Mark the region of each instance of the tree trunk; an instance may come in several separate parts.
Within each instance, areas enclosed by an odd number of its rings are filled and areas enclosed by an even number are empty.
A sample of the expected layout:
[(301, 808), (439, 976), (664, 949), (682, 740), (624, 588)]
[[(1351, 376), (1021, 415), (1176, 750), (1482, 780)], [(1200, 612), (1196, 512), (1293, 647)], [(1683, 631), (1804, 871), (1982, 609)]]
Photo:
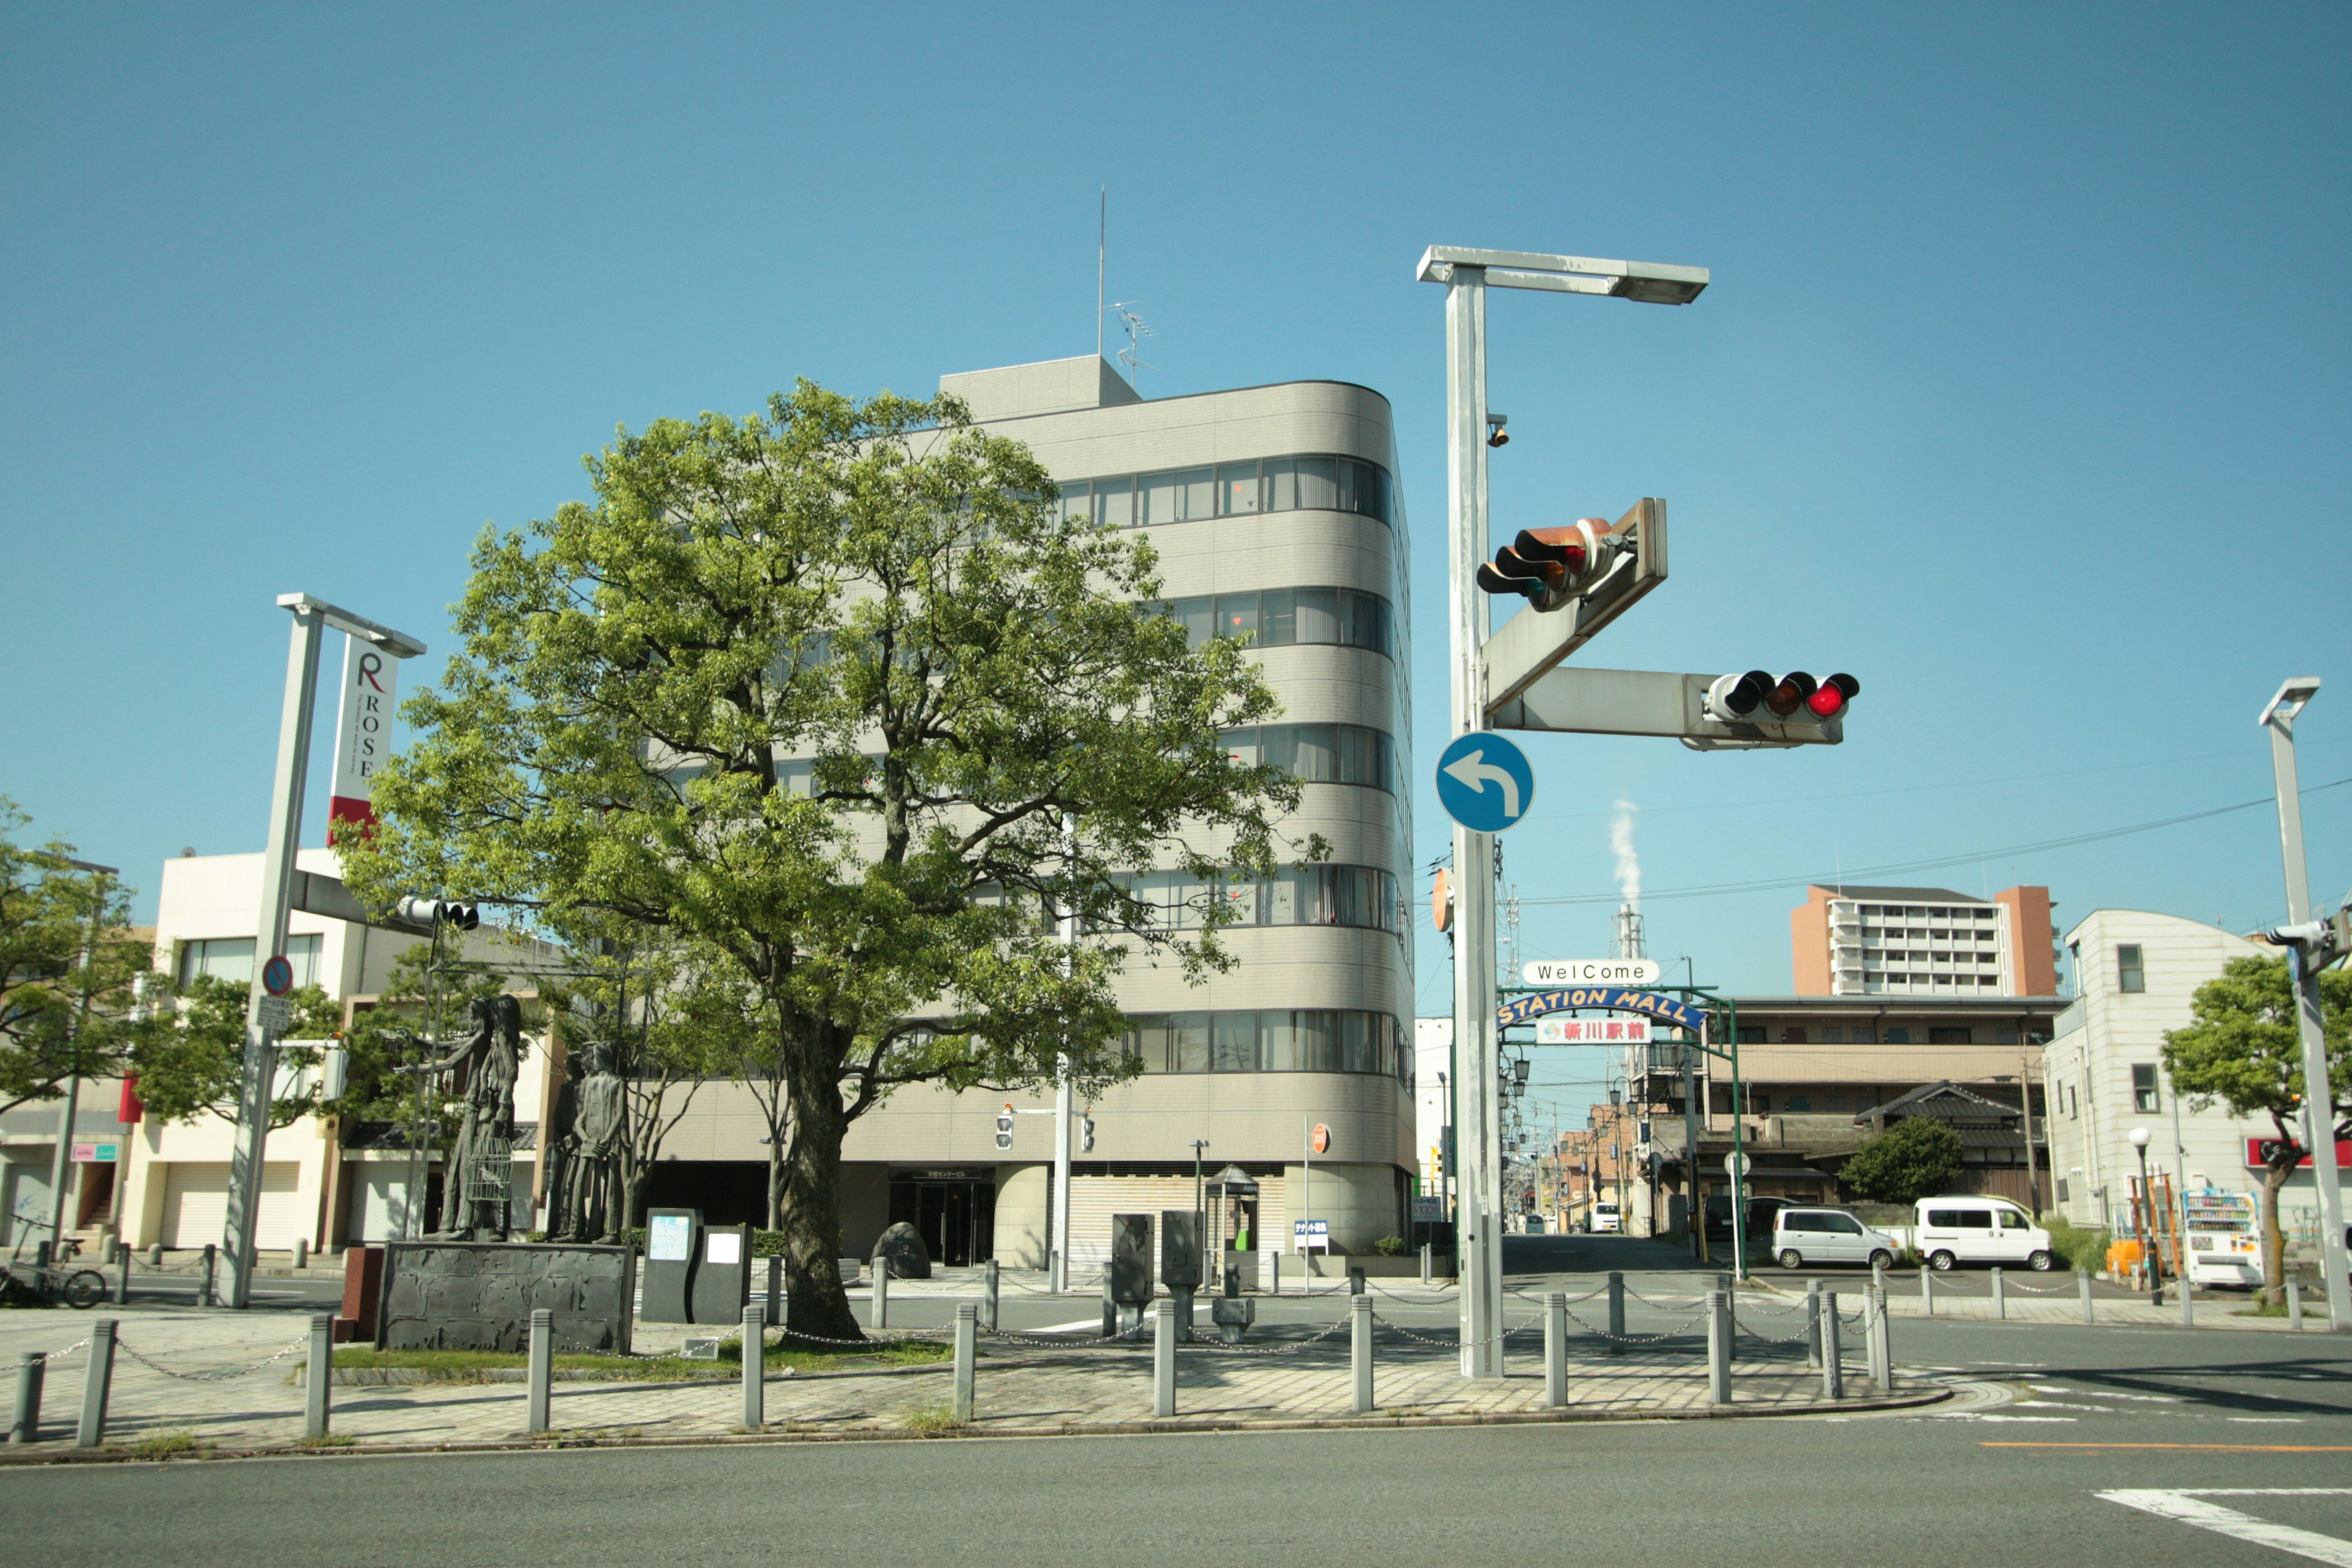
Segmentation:
[(765, 1226), (771, 1230), (781, 1230), (783, 1224), (783, 1201), (786, 1186), (781, 1132), (772, 1131), (768, 1157), (767, 1197)]
[(2274, 1306), (2284, 1302), (2284, 1237), (2279, 1218), (2279, 1195), (2294, 1168), (2293, 1161), (2300, 1157), (2301, 1150), (2289, 1145), (2293, 1152), (2289, 1163), (2283, 1163), (2275, 1157), (2266, 1165), (2260, 1203), (2260, 1222), (2263, 1244), (2263, 1304)]
[(836, 1262), (841, 1254), (840, 1154), (848, 1122), (827, 1051), (810, 1053), (826, 1062), (815, 1072), (793, 1072), (786, 1086), (793, 1136), (792, 1163), (786, 1176), (778, 1228), (782, 1230), (788, 1295), (787, 1325), (793, 1331), (825, 1340), (859, 1341), (866, 1337), (851, 1310)]

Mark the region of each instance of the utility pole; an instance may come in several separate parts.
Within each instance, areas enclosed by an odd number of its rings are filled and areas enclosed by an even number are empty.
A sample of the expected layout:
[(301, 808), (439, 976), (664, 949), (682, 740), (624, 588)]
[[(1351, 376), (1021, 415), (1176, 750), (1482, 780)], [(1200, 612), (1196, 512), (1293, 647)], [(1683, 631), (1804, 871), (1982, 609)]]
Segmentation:
[(2270, 730), (2289, 923), (2273, 935), (2287, 939), (2297, 1011), (2305, 1082), (2305, 1143), (2309, 1152), (2321, 1209), (2321, 1258), (2333, 1332), (2352, 1332), (2352, 1259), (2348, 1259), (2335, 1130), (2335, 1114), (2318, 984), (2318, 970), (2336, 955), (2326, 924), (2315, 922), (2310, 903), (2294, 736), (2294, 721), (2321, 687), (2318, 678), (2289, 679), (2262, 711), (2260, 721)]
[(86, 1027), (92, 1002), (92, 973), (110, 879), (120, 874), (117, 869), (66, 858), (42, 856), (52, 864), (93, 875), (92, 900), (79, 962), (84, 981), (67, 1043), (68, 1060), (74, 1069), (68, 1074), (59, 1112), (51, 1177), (49, 1239), (51, 1261), (57, 1261), (62, 1251), (68, 1180), (72, 1169), (70, 1151), (82, 1081), (78, 1057), (81, 1035)]
[[(1067, 1290), (1070, 1275), (1070, 1244), (1071, 1127), (1075, 1090), (1070, 1077), (1071, 1059), (1066, 1050), (1058, 1055), (1055, 1114), (1055, 1161), (1051, 1197), (1052, 1223), (1049, 1237), (1049, 1289), (1056, 1295)], [(1074, 900), (1066, 896), (1060, 924), (1066, 978), (1074, 975), (1077, 925)], [(1076, 851), (1076, 824), (1074, 816), (1066, 820), (1064, 840), (1066, 862), (1074, 888)]]

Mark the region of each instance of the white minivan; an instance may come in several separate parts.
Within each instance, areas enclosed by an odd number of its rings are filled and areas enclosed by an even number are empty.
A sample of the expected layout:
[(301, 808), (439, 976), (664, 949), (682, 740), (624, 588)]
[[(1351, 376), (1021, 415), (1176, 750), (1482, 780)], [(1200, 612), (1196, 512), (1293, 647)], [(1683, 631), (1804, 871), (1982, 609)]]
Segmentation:
[(1949, 1270), (1958, 1264), (2019, 1265), (2039, 1271), (2048, 1271), (2055, 1263), (2049, 1232), (2037, 1226), (2018, 1205), (2000, 1199), (1978, 1196), (1948, 1196), (1917, 1200), (1914, 1245), (1918, 1254), (1938, 1271)]
[(1892, 1267), (1900, 1249), (1894, 1238), (1867, 1226), (1853, 1214), (1834, 1208), (1791, 1206), (1776, 1213), (1772, 1237), (1773, 1255), (1783, 1268), (1792, 1269), (1810, 1265), (1835, 1263)]
[(1597, 1234), (1615, 1234), (1621, 1230), (1621, 1216), (1618, 1204), (1598, 1201), (1592, 1205), (1588, 1223), (1590, 1232)]

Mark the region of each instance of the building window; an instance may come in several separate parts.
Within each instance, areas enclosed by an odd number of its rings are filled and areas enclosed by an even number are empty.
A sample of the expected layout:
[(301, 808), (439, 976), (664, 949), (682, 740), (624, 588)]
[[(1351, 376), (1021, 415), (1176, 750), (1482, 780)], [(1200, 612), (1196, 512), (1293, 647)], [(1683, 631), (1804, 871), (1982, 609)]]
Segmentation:
[(1907, 1026), (1889, 1026), (1885, 1031), (1885, 1044), (1906, 1045), (1910, 1043), (1910, 1031)]
[(1822, 1044), (1843, 1044), (1844, 1040), (1844, 1029), (1841, 1026), (1825, 1026), (1822, 1031)]
[(1807, 1029), (1801, 1025), (1785, 1027), (1782, 1034), (1782, 1042), (1791, 1044), (1807, 1044)]
[(1791, 1094), (1787, 1098), (1786, 1111), (1792, 1114), (1809, 1113), (1811, 1110), (1811, 1096), (1803, 1094)]
[(1738, 1027), (1737, 1036), (1738, 1043), (1745, 1045), (1748, 1044), (1760, 1045), (1767, 1043), (1766, 1028), (1761, 1026), (1742, 1025)]
[(1124, 875), (1119, 880), (1148, 910), (1147, 919), (1164, 930), (1202, 929), (1214, 900), (1222, 900), (1234, 911), (1234, 926), (1332, 926), (1386, 931), (1398, 929), (1396, 882), (1392, 873), (1375, 868), (1323, 864), (1286, 868), (1263, 882), (1199, 879), (1180, 868)]
[(1268, 1009), (1129, 1016), (1123, 1048), (1147, 1074), (1303, 1071), (1386, 1076), (1410, 1088), (1413, 1077), (1412, 1050), (1401, 1047), (1397, 1020), (1389, 1015), (1346, 1009)]
[(1338, 587), (1299, 587), (1173, 600), (1163, 604), (1162, 612), (1182, 623), (1195, 646), (1213, 637), (1250, 637), (1253, 647), (1321, 645), (1354, 647), (1394, 658), (1394, 616), (1391, 602), (1378, 595)]
[(1320, 456), (1273, 458), (1197, 469), (1062, 481), (1057, 486), (1065, 516), (1092, 519), (1111, 527), (1151, 526), (1263, 512), (1317, 510), (1353, 512), (1390, 523), (1394, 514), (1393, 483), (1385, 468), (1355, 458)]
[(2145, 979), (2142, 949), (2139, 944), (2119, 944), (2116, 949), (2118, 990), (2124, 993), (2145, 993)]
[[(178, 984), (188, 986), (198, 975), (208, 975), (237, 984), (248, 984), (252, 981), (256, 940), (242, 938), (194, 939), (180, 943)], [(292, 966), (296, 986), (317, 984), (323, 938), (319, 932), (289, 936), (285, 953)]]
[(1929, 1043), (1938, 1045), (1963, 1045), (1971, 1043), (1971, 1028), (1967, 1026), (1931, 1026), (1929, 1030)]
[(2159, 1110), (2159, 1100), (2157, 1065), (2152, 1063), (2138, 1063), (2132, 1066), (2133, 1101), (2135, 1111), (2152, 1112)]
[(1397, 794), (1393, 740), (1386, 732), (1362, 726), (1341, 724), (1282, 724), (1223, 731), (1223, 738), (1230, 755), (1239, 763), (1281, 767), (1301, 782), (1350, 784)]

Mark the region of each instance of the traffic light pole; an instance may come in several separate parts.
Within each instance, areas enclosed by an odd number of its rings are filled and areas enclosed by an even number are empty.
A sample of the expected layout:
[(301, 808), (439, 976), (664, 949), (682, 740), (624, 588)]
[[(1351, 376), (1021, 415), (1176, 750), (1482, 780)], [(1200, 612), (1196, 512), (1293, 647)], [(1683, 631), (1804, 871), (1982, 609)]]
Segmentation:
[[(2305, 1079), (2305, 1142), (2310, 1152), (2320, 1209), (2320, 1252), (2333, 1332), (2352, 1332), (2352, 1262), (2348, 1256), (2335, 1134), (2335, 1113), (2316, 970), (2307, 942), (2295, 942), (2290, 954)], [(2317, 679), (2288, 681), (2262, 713), (2261, 721), (2270, 730), (2289, 923), (2307, 927), (2313, 920), (2300, 808), (2299, 784), (2293, 730), (2294, 718), (2320, 687)]]
[[(1493, 837), (1455, 825), (1454, 835), (1455, 889), (1454, 1027), (1459, 1108), (1455, 1135), (1460, 1183), (1458, 1224), (1461, 1372), (1468, 1378), (1502, 1376), (1502, 1192), (1499, 1157), (1496, 1003), (1493, 963), (1496, 896)], [(1475, 580), (1488, 542), (1486, 379), (1486, 272), (1483, 267), (1455, 265), (1446, 283), (1451, 684), (1450, 738), (1482, 730), (1486, 714), (1483, 649), (1487, 629), (1487, 605)]]

